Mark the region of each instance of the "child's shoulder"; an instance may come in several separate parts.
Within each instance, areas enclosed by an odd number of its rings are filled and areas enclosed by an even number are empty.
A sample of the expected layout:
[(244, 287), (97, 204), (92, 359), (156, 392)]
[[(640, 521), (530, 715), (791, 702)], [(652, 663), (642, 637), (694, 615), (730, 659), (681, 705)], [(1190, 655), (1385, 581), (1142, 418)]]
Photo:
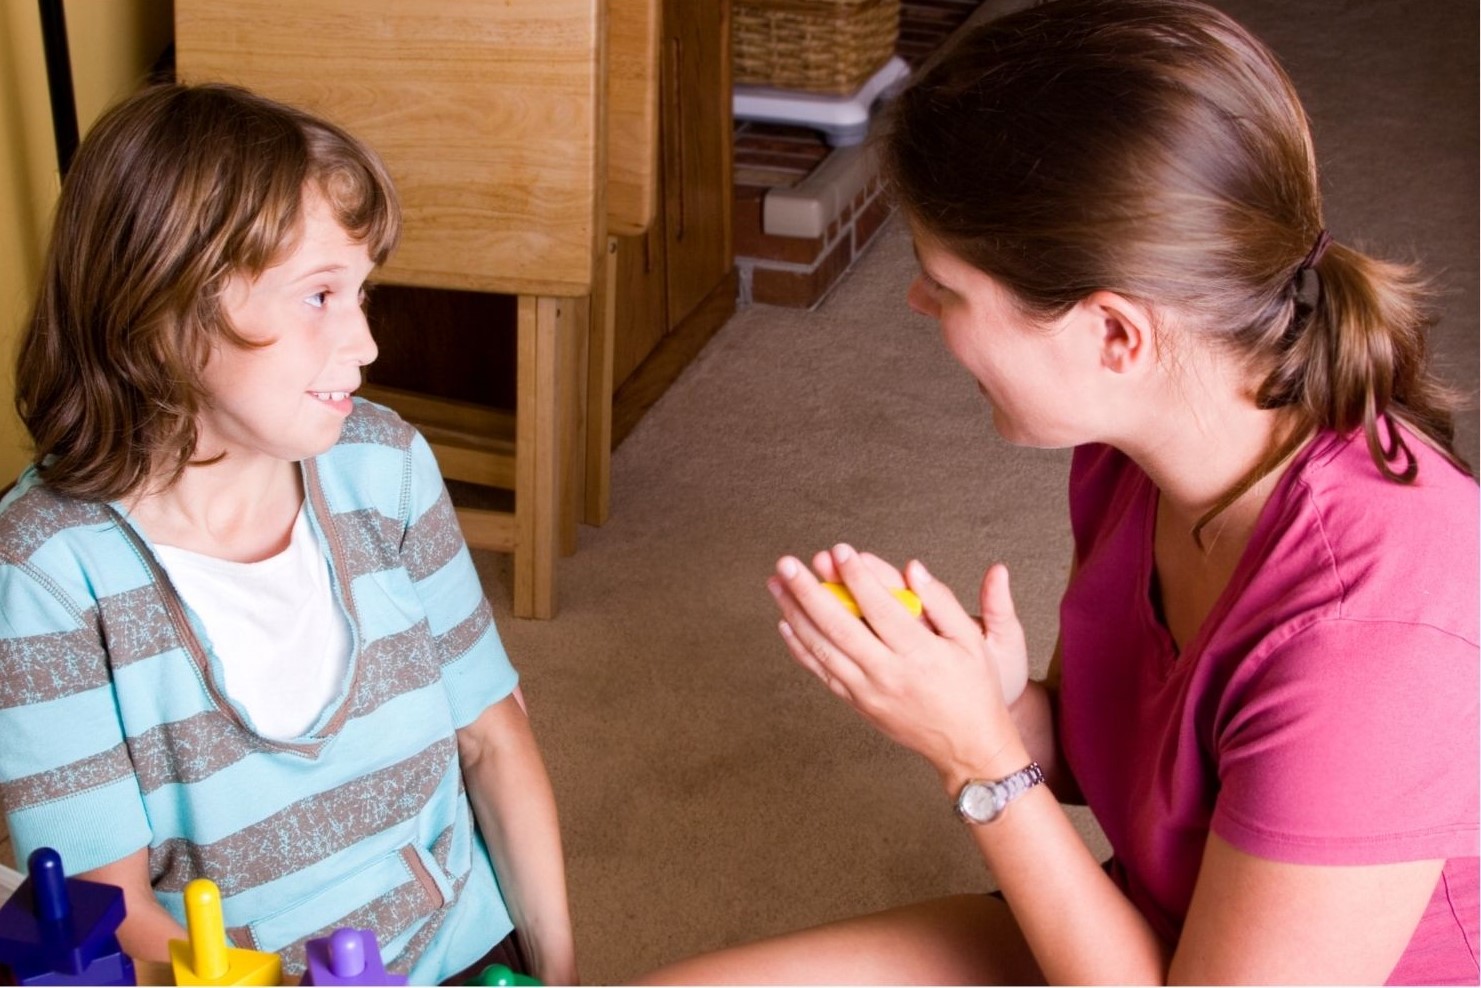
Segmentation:
[(0, 560), (16, 564), (27, 560), (39, 549), (64, 533), (74, 539), (111, 531), (116, 523), (107, 506), (101, 503), (76, 499), (59, 493), (44, 482), (33, 467), (28, 467), (0, 503)]
[(404, 451), (410, 449), (418, 435), (417, 430), (390, 408), (357, 396), (353, 401), (353, 409), (346, 421), (336, 448), (369, 444), (383, 446)]
[(435, 456), (425, 438), (394, 410), (364, 399), (356, 398), (336, 445), (313, 459), (314, 471), (321, 488), (329, 497), (333, 510), (351, 510), (372, 507), (395, 518), (412, 508), (406, 498), (421, 489), (441, 491), (443, 481)]

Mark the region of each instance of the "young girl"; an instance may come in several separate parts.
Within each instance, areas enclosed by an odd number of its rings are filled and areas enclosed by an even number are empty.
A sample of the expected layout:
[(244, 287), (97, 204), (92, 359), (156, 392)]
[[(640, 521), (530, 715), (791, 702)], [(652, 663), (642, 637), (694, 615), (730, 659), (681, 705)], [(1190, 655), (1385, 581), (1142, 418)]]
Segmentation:
[[(1266, 48), (1222, 14), (1193, 0), (1056, 0), (980, 27), (900, 98), (885, 152), (923, 270), (908, 294), (989, 399), (996, 430), (1015, 444), (1073, 448), (1069, 512), (1076, 550), (1049, 681), (1026, 683), (1029, 664), (1005, 569), (986, 572), (977, 620), (916, 560), (902, 572), (845, 545), (818, 555), (811, 569), (785, 556), (771, 582), (793, 657), (879, 730), (925, 757), (941, 776), (943, 810), (955, 803), (1001, 892), (921, 904), (687, 960), (651, 975), (653, 981), (1016, 983), (1476, 983), (1478, 930), (1478, 488), (1453, 449), (1450, 401), (1427, 373), (1415, 273), (1366, 256), (1325, 229), (1308, 123), (1289, 81)], [(1089, 803), (1115, 854), (1102, 869), (1055, 799)], [(906, 584), (924, 600), (925, 621), (915, 621), (887, 590)], [(845, 581), (867, 620), (850, 616), (819, 579)]]
[(376, 352), (363, 311), (365, 280), (395, 247), (400, 223), (395, 193), (377, 156), (334, 125), (226, 85), (151, 88), (107, 112), (84, 142), (63, 188), (41, 290), (17, 360), (17, 407), (35, 442), (35, 460), (0, 506), (0, 793), (18, 857), (43, 844), (59, 849), (68, 872), (124, 888), (128, 913), (119, 940), (132, 957), (165, 961), (167, 940), (183, 937), (182, 889), (197, 876), (217, 883), (231, 940), (282, 955), (289, 974), (302, 972), (304, 941), (341, 927), (372, 928), (391, 968), (432, 984), (492, 959), (521, 966), (550, 984), (576, 978), (555, 803), (516, 686), (435, 462), (424, 439), (391, 412), (352, 397)]

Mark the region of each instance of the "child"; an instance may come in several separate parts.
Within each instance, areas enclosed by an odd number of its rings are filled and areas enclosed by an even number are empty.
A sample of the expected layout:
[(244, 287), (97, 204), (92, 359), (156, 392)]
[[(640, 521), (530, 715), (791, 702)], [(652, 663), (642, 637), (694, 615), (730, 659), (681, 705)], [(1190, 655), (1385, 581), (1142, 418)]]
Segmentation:
[(123, 887), (129, 912), (119, 938), (132, 957), (164, 961), (168, 939), (183, 938), (182, 889), (201, 876), (220, 886), (226, 926), (237, 945), (281, 953), (288, 973), (302, 972), (304, 941), (341, 927), (372, 928), (390, 967), (428, 984), (497, 959), (553, 984), (576, 977), (554, 797), (490, 614), (431, 451), (422, 437), (388, 410), (352, 397), (376, 352), (363, 311), (365, 280), (395, 247), (401, 222), (392, 183), (376, 155), (334, 125), (230, 86), (149, 88), (105, 113), (82, 146), (62, 191), (42, 286), (18, 356), (16, 405), (35, 442), (35, 461), (0, 505), (0, 791), (18, 858), (42, 844), (58, 848), (69, 873)]
[[(1001, 892), (923, 903), (682, 961), (651, 976), (651, 981), (785, 983), (1476, 983), (1478, 928), (1478, 486), (1453, 449), (1452, 399), (1426, 369), (1422, 301), (1414, 271), (1367, 257), (1325, 228), (1307, 117), (1271, 52), (1225, 15), (1195, 0), (1053, 0), (977, 28), (899, 98), (884, 154), (914, 237), (922, 271), (908, 294), (990, 401), (996, 431), (1016, 444), (1073, 449), (1069, 502), (1075, 554), (1050, 681), (1027, 683), (1028, 655), (1003, 566), (987, 570), (975, 619), (916, 561), (900, 571), (842, 544), (805, 565), (785, 556), (770, 582), (792, 657), (875, 727), (931, 763)], [(1054, 798), (1090, 805), (1114, 852), (1103, 870)], [(818, 580), (846, 581), (867, 620), (852, 618)], [(923, 599), (926, 621), (916, 621), (886, 590), (906, 584)]]

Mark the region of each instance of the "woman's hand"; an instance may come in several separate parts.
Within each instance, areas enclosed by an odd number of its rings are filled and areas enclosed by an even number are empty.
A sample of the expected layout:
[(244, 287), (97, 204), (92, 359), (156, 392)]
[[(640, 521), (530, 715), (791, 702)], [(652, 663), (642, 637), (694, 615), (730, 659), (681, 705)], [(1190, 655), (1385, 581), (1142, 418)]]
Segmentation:
[[(794, 657), (885, 735), (924, 756), (945, 777), (955, 778), (985, 769), (1016, 733), (1006, 707), (1022, 690), (1028, 674), (1024, 637), (1009, 596), (1006, 569), (996, 565), (985, 575), (982, 592), (983, 624), (965, 613), (950, 588), (934, 580), (918, 560), (907, 565), (904, 575), (878, 558), (841, 545), (813, 560), (818, 577), (847, 585), (865, 618), (854, 618), (796, 558), (785, 557), (778, 563), (778, 576), (767, 582), (782, 611), (781, 633)], [(906, 584), (923, 601), (923, 620), (916, 620), (888, 591)]]

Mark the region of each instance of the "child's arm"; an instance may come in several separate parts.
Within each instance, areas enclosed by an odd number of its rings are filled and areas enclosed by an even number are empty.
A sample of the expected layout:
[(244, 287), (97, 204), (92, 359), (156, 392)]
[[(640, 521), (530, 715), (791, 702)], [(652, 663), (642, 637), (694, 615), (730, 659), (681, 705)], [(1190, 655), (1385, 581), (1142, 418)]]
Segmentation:
[(531, 973), (547, 984), (575, 984), (577, 980), (562, 849), (553, 791), (526, 716), (514, 694), (488, 707), (475, 721), (458, 732), (459, 751), (465, 783), (479, 828), (488, 846), (505, 900), (526, 952), (535, 968)]
[(172, 939), (188, 940), (188, 933), (156, 899), (148, 875), (148, 848), (143, 848), (119, 860), (76, 876), (87, 880), (114, 885), (124, 891), (126, 917), (116, 933), (124, 953), (137, 960), (169, 963), (168, 941)]

